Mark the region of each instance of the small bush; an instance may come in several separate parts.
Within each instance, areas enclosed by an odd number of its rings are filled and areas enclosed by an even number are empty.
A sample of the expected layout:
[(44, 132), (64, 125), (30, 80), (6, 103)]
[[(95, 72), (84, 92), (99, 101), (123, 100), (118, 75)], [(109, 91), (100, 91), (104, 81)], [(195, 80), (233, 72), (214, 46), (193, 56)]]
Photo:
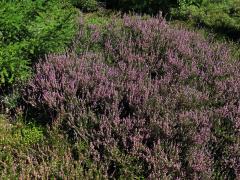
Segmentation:
[(101, 34), (96, 28), (92, 33), (91, 39), (85, 42), (86, 47), (93, 42), (102, 44), (102, 50), (97, 53), (83, 51), (79, 56), (71, 55), (50, 55), (36, 66), (36, 74), (29, 83), (25, 92), (26, 102), (40, 112), (47, 113), (50, 121), (60, 124), (74, 142), (83, 141), (89, 144), (92, 160), (106, 177), (118, 179), (122, 177), (160, 179), (168, 178), (195, 179), (233, 179), (239, 177), (239, 115), (240, 79), (239, 62), (233, 60), (226, 45), (211, 43), (198, 34), (180, 29), (171, 28), (162, 17), (143, 19), (136, 17), (124, 16), (122, 27), (114, 21), (107, 26), (105, 31)]
[(76, 31), (75, 24), (75, 18), (76, 13), (70, 4), (52, 0), (47, 2), (43, 0), (35, 1), (26, 0), (24, 1), (4, 1), (0, 2), (1, 9), (0, 10), (0, 86), (11, 84), (20, 80), (26, 79), (31, 74), (31, 65), (38, 57), (42, 57), (44, 54), (52, 52), (63, 52), (64, 50), (71, 41)]
[(171, 13), (177, 18), (179, 18), (188, 19), (198, 25), (203, 25), (207, 27), (212, 28), (217, 32), (228, 35), (228, 36), (237, 41), (239, 40), (240, 34), (240, 4), (238, 0), (232, 0), (222, 1), (224, 0), (216, 1), (190, 1), (182, 0), (184, 1), (180, 1), (179, 7), (176, 11), (176, 9)]

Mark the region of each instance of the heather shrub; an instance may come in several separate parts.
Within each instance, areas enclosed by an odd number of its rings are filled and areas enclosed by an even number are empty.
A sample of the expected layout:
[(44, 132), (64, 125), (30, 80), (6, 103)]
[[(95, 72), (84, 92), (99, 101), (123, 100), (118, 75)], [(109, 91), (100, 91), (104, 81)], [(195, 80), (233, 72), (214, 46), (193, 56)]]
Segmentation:
[[(72, 51), (73, 51), (77, 54), (81, 54), (85, 52), (98, 52), (102, 50), (102, 43), (101, 39), (103, 38), (101, 35), (104, 30), (105, 29), (102, 29), (100, 25), (92, 24), (81, 24), (80, 27), (80, 29), (76, 39), (75, 39), (72, 47)], [(80, 36), (81, 38), (78, 37)]]
[(31, 72), (31, 65), (38, 57), (42, 57), (44, 54), (52, 52), (63, 52), (72, 40), (76, 30), (75, 25), (75, 17), (76, 13), (74, 9), (70, 4), (53, 0), (49, 1), (40, 0), (36, 1), (24, 0), (26, 1), (1, 1), (0, 4), (1, 7), (0, 12), (0, 83), (1, 87), (11, 84), (24, 79), (28, 78)]
[(111, 14), (110, 18), (103, 14), (99, 15), (98, 13), (89, 13), (83, 17), (80, 18), (78, 28), (79, 30), (75, 38), (74, 38), (71, 51), (74, 51), (77, 55), (81, 54), (85, 52), (98, 52), (103, 51), (104, 44), (103, 43), (104, 34), (106, 34), (106, 27), (111, 21), (111, 19), (116, 19), (117, 16), (117, 18), (116, 23), (117, 21), (120, 25), (121, 24), (121, 20), (118, 16), (118, 14)]
[[(45, 113), (48, 117), (49, 122), (62, 128), (73, 142), (83, 141), (88, 144), (91, 159), (106, 178), (120, 178), (124, 177), (158, 179), (235, 179), (239, 177), (239, 113), (240, 81), (239, 61), (233, 59), (228, 48), (225, 44), (218, 44), (207, 40), (198, 34), (181, 29), (176, 29), (169, 26), (161, 16), (147, 19), (143, 19), (137, 16), (124, 16), (121, 27), (117, 21), (111, 22), (101, 34), (97, 28), (90, 33), (90, 41), (84, 41), (86, 48), (93, 43), (101, 44), (101, 49), (96, 53), (87, 49), (79, 54), (51, 55), (36, 65), (36, 74), (29, 82), (24, 92), (25, 102), (38, 113)], [(83, 36), (82, 31), (79, 35), (79, 42)]]

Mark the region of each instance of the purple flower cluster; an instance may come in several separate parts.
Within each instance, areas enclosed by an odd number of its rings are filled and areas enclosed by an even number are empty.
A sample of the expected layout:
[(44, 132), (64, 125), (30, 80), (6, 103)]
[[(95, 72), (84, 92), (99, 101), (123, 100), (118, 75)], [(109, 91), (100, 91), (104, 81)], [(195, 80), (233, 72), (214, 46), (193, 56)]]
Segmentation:
[(239, 149), (240, 139), (240, 62), (233, 60), (229, 51), (225, 44), (219, 44), (208, 41), (198, 34), (181, 29), (175, 29), (169, 26), (162, 17), (145, 19), (135, 16), (125, 16), (120, 27), (118, 22), (113, 21), (103, 32), (95, 32), (99, 29), (93, 30), (90, 42), (102, 43), (102, 51), (95, 53), (88, 51), (83, 53), (79, 56), (71, 54), (67, 55), (50, 55), (36, 66), (36, 75), (29, 83), (25, 93), (27, 102), (41, 111), (47, 111), (50, 115), (53, 111), (61, 122), (67, 122), (68, 126), (74, 129), (79, 138), (86, 140), (89, 144), (92, 157), (106, 177), (120, 178), (126, 176), (132, 177), (140, 176), (152, 179), (187, 179), (236, 178), (240, 176), (240, 153)]

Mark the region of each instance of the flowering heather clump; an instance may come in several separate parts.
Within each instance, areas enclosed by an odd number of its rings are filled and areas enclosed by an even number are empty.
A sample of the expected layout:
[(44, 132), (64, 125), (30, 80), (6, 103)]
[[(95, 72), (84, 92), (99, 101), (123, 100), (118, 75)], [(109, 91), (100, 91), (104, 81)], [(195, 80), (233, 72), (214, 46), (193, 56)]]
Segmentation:
[(196, 33), (169, 27), (163, 18), (159, 17), (143, 20), (139, 17), (133, 17), (125, 16), (121, 26), (114, 21), (105, 29), (104, 33), (94, 33), (103, 37), (97, 38), (96, 43), (102, 44), (102, 51), (97, 53), (85, 52), (79, 56), (73, 55), (51, 55), (36, 66), (36, 75), (29, 83), (25, 93), (27, 102), (37, 108), (39, 112), (46, 112), (54, 118), (50, 120), (60, 122), (69, 132), (73, 132), (75, 140), (80, 139), (85, 140), (89, 145), (93, 160), (105, 176), (109, 178), (133, 177), (143, 177), (151, 179), (197, 179), (228, 178), (233, 179), (239, 177), (240, 171), (240, 156), (239, 152), (240, 134), (240, 66), (239, 61), (231, 60), (231, 55), (226, 45), (209, 42)]

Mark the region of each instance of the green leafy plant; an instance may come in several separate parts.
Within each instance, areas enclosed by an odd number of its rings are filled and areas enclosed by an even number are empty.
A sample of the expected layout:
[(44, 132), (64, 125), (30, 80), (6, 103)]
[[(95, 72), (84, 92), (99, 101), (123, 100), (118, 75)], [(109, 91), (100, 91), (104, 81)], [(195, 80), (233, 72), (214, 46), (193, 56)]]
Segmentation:
[(108, 8), (121, 9), (119, 10), (128, 11), (134, 11), (138, 12), (145, 13), (155, 14), (161, 11), (165, 14), (168, 14), (171, 7), (175, 7), (177, 4), (177, 0), (107, 0), (106, 3)]
[(72, 4), (82, 10), (86, 12), (92, 12), (97, 10), (99, 6), (99, 4), (97, 0), (71, 0)]
[(220, 0), (216, 1), (198, 0), (179, 0), (179, 7), (176, 9), (172, 9), (172, 14), (175, 18), (179, 19), (189, 20), (193, 22), (194, 24), (198, 25), (202, 25), (209, 28), (213, 29), (217, 32), (228, 35), (230, 37), (236, 40), (239, 40), (240, 34), (240, 1), (236, 0)]
[(66, 2), (62, 2), (53, 0), (49, 1), (40, 0), (36, 1), (24, 0), (26, 1), (4, 1), (0, 2), (1, 9), (0, 10), (0, 86), (12, 84), (17, 81), (27, 79), (31, 73), (31, 64), (39, 57), (51, 52), (63, 52), (71, 41), (76, 31), (75, 18), (76, 12), (72, 5)]
[(12, 146), (17, 148), (19, 147), (20, 148), (23, 146), (28, 146), (36, 143), (42, 140), (44, 135), (44, 131), (43, 128), (40, 127), (33, 123), (29, 123), (27, 124), (22, 121), (22, 119), (18, 119), (18, 122), (15, 124), (10, 124), (7, 119), (2, 116), (0, 118), (0, 124), (1, 130), (0, 132), (2, 135), (0, 139), (0, 144), (3, 145), (8, 146)]

